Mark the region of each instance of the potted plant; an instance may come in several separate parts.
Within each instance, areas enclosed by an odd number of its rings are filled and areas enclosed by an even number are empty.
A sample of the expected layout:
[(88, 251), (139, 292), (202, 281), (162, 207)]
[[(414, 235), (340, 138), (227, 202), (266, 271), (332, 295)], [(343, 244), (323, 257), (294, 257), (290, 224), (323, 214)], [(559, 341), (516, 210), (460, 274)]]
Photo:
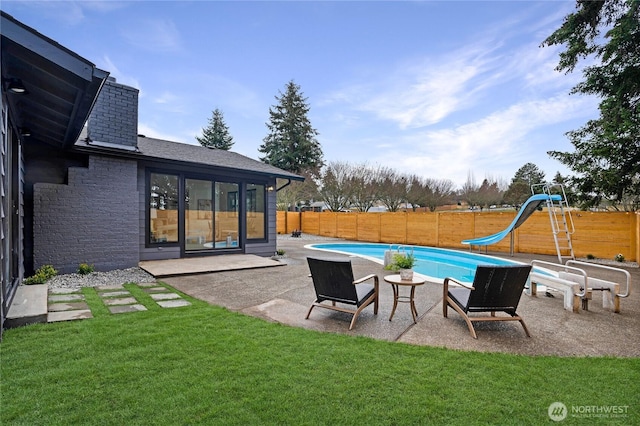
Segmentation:
[(412, 269), (416, 262), (415, 256), (413, 254), (399, 253), (395, 253), (392, 258), (392, 262), (385, 268), (395, 272), (399, 272), (402, 280), (413, 280), (413, 269)]

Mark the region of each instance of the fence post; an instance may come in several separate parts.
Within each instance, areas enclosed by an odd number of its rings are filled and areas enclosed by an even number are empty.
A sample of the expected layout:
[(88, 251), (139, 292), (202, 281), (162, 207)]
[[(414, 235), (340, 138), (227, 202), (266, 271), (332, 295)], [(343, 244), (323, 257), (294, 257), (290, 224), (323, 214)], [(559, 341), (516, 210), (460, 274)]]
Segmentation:
[(632, 247), (635, 246), (636, 258), (634, 259), (636, 262), (640, 262), (640, 220), (638, 220), (638, 216), (640, 212), (636, 212), (635, 219), (636, 219), (635, 228), (635, 233), (631, 233), (631, 241)]

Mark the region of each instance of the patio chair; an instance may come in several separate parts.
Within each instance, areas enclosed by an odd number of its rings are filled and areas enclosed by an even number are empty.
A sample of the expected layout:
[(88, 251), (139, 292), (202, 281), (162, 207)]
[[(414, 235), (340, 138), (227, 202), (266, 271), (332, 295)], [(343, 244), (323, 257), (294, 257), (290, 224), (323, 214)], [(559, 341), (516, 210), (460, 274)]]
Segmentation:
[[(462, 283), (451, 278), (445, 278), (443, 290), (443, 316), (447, 318), (447, 310), (449, 305), (462, 316), (467, 324), (472, 337), (478, 339), (472, 323), (476, 321), (519, 321), (528, 338), (530, 334), (523, 320), (516, 312), (517, 307), (531, 270), (531, 265), (497, 266), (479, 265), (477, 269), (472, 286)], [(470, 316), (469, 313), (490, 312), (490, 316)], [(462, 287), (450, 287), (449, 282), (455, 282)], [(496, 312), (504, 312), (510, 316), (496, 316)]]
[[(356, 320), (363, 309), (372, 303), (374, 304), (374, 314), (378, 314), (379, 286), (379, 280), (377, 274), (371, 274), (354, 281), (352, 266), (350, 261), (337, 261), (307, 258), (308, 263), (316, 294), (316, 300), (311, 306), (305, 318), (308, 319), (314, 307), (319, 307), (354, 314), (348, 330), (352, 330)], [(356, 306), (355, 309), (337, 306), (336, 303)], [(373, 279), (373, 284), (364, 282)], [(332, 304), (321, 303), (328, 301)]]

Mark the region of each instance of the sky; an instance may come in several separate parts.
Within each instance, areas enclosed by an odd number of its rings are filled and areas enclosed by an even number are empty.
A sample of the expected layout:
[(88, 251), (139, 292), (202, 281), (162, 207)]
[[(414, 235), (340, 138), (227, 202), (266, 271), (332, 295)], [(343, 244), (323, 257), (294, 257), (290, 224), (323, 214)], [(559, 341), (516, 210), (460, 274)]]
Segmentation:
[(547, 150), (575, 151), (565, 134), (598, 116), (597, 98), (568, 93), (582, 79), (579, 70), (569, 75), (555, 70), (562, 47), (541, 47), (542, 41), (560, 26), (565, 16), (575, 10), (575, 1), (105, 1), (56, 1), (44, 2), (3, 0), (0, 7), (10, 15), (109, 72), (118, 82), (139, 89), (139, 134), (193, 145), (217, 107), (221, 112), (235, 142), (231, 150), (258, 160), (262, 155), (258, 150), (268, 132), (269, 111), (290, 80), (298, 84), (310, 108), (308, 117), (317, 131), (325, 162), (344, 162), (391, 168), (399, 173), (452, 181), (458, 189), (471, 178), (478, 185), (486, 178), (508, 185), (517, 170), (527, 163), (534, 163), (551, 181), (557, 172), (567, 176), (573, 173), (547, 154)]

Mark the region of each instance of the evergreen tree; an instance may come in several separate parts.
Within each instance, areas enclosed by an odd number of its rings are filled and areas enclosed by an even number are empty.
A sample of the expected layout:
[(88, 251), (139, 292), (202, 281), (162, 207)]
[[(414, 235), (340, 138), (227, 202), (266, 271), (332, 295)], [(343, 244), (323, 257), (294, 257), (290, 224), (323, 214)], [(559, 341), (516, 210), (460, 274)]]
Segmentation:
[(612, 0), (590, 1), (578, 0), (575, 12), (568, 15), (560, 28), (543, 42), (547, 45), (564, 45), (566, 50), (560, 53), (558, 70), (572, 72), (580, 60), (590, 64), (583, 69), (583, 81), (573, 88), (572, 93), (597, 95), (601, 100), (599, 107), (601, 117), (589, 121), (581, 128), (567, 134), (576, 152), (549, 151), (549, 155), (557, 159), (579, 175), (571, 180), (574, 182), (585, 207), (596, 206), (604, 202), (611, 202), (614, 207), (631, 210), (640, 209), (640, 2), (636, 0)]
[(264, 162), (293, 173), (300, 173), (307, 170), (317, 173), (323, 164), (323, 154), (319, 143), (316, 138), (318, 132), (313, 128), (307, 115), (310, 109), (307, 103), (307, 99), (303, 97), (300, 86), (291, 81), (287, 84), (285, 93), (279, 92), (280, 96), (276, 96), (277, 104), (269, 108), (270, 121), (267, 125), (269, 131), (258, 151), (264, 154), (260, 159)]
[(525, 163), (515, 174), (506, 192), (504, 193), (503, 200), (517, 208), (532, 195), (531, 186), (545, 183), (545, 173), (538, 168), (534, 163)]
[(211, 148), (226, 150), (230, 150), (233, 145), (233, 139), (229, 132), (229, 130), (224, 120), (222, 112), (217, 107), (213, 112), (212, 116), (209, 120), (209, 127), (203, 128), (202, 137), (196, 136), (197, 141), (203, 146)]

